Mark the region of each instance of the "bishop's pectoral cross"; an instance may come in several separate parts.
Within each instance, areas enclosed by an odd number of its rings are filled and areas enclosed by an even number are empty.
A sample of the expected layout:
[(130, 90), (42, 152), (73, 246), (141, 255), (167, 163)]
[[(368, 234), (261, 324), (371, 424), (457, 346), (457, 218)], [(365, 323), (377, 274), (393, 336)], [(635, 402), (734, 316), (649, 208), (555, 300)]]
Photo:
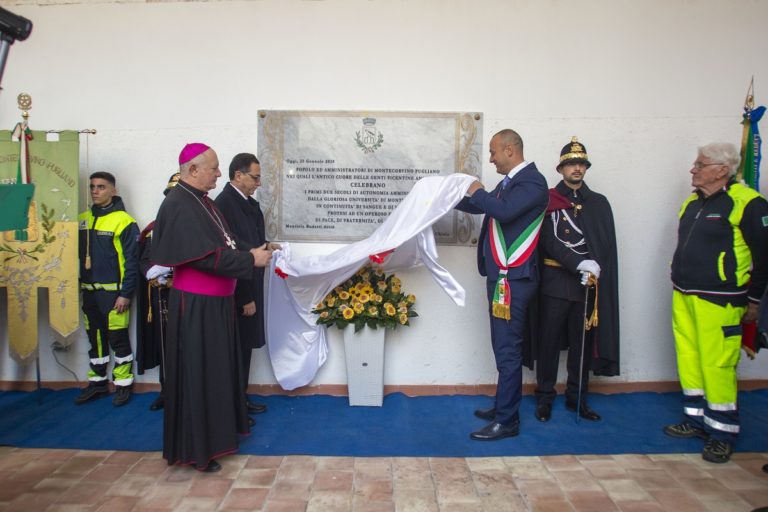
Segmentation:
[(236, 242), (225, 232), (224, 234), (226, 245), (230, 247), (232, 250), (236, 249)]

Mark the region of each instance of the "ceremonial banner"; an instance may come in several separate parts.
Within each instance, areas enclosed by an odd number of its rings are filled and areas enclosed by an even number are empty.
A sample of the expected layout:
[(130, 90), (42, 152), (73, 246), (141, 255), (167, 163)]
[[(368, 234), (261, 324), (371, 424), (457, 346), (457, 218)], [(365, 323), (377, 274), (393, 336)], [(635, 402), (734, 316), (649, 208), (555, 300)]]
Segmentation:
[[(297, 111), (259, 111), (258, 151), (262, 169), (262, 186), (257, 193), (265, 218), (268, 240), (320, 242), (350, 242), (364, 239), (376, 230), (421, 178), (459, 173), (479, 177), (481, 172), (482, 136), (482, 115), (478, 113), (443, 112)], [(470, 215), (454, 210), (438, 221), (433, 228), (438, 244), (474, 245), (479, 231), (479, 221)]]
[[(50, 325), (57, 334), (64, 338), (76, 331), (80, 321), (78, 277), (78, 210), (79, 134), (75, 131), (60, 132), (57, 141), (48, 141), (44, 131), (32, 131), (28, 147), (29, 174), (34, 185), (34, 195), (29, 206), (27, 228), (0, 232), (0, 287), (7, 287), (8, 334), (11, 357), (20, 363), (36, 356), (38, 345), (38, 288), (47, 288)], [(15, 184), (17, 179), (20, 153), (20, 142), (12, 140), (11, 131), (0, 131), (0, 184)], [(0, 215), (11, 214), (3, 210), (12, 206), (4, 202), (0, 207)]]
[(753, 109), (746, 106), (742, 121), (743, 131), (741, 150), (741, 162), (738, 172), (747, 186), (759, 191), (759, 179), (760, 175), (759, 171), (761, 156), (761, 140), (758, 124), (762, 117), (766, 109), (763, 105)]

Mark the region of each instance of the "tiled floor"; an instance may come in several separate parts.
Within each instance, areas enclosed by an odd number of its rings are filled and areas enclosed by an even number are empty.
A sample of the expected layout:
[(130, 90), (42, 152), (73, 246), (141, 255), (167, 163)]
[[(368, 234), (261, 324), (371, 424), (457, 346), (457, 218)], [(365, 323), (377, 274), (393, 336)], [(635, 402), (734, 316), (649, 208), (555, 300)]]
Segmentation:
[(760, 470), (768, 461), (768, 454), (736, 454), (730, 463), (718, 466), (704, 462), (698, 454), (672, 455), (559, 456), (494, 458), (368, 458), (289, 456), (284, 457), (232, 456), (222, 458), (223, 470), (216, 474), (202, 474), (188, 468), (167, 466), (159, 453), (0, 448), (0, 511), (90, 512), (232, 511), (239, 510), (279, 512), (298, 511), (412, 512), (617, 511), (629, 512), (652, 511), (749, 511), (768, 504), (768, 476)]

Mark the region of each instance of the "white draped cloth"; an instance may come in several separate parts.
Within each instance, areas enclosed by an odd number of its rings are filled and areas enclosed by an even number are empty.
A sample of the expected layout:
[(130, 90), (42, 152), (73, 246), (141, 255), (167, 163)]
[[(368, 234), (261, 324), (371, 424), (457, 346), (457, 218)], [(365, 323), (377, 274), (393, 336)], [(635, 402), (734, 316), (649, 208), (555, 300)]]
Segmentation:
[[(293, 257), (290, 244), (283, 244), (283, 249), (274, 253), (271, 264), (266, 304), (268, 349), (275, 377), (283, 389), (290, 390), (309, 384), (328, 357), (326, 326), (316, 325), (317, 315), (310, 312), (331, 290), (345, 281), (361, 268), (370, 262), (369, 257), (393, 250), (379, 266), (388, 273), (424, 265), (438, 284), (460, 307), (464, 305), (465, 291), (452, 275), (437, 263), (437, 248), (432, 227), (441, 217), (450, 212), (465, 195), (474, 177), (459, 173), (448, 176), (427, 177), (418, 181), (409, 193), (383, 223), (366, 239), (341, 247), (330, 254)], [(284, 279), (275, 274), (276, 267), (289, 277)]]

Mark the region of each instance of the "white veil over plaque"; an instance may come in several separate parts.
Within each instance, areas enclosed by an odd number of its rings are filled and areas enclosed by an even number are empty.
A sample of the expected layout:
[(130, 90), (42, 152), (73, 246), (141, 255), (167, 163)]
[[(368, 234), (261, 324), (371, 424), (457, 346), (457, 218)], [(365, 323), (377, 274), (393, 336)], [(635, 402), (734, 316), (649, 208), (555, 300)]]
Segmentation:
[[(266, 304), (268, 349), (275, 377), (283, 389), (290, 390), (309, 384), (326, 360), (328, 352), (326, 327), (314, 324), (317, 316), (310, 311), (332, 290), (369, 262), (369, 257), (390, 251), (380, 266), (387, 273), (424, 265), (444, 291), (460, 306), (464, 305), (465, 291), (449, 272), (437, 263), (437, 248), (432, 226), (461, 200), (475, 177), (459, 173), (447, 176), (426, 177), (418, 181), (397, 207), (368, 238), (342, 247), (329, 254), (300, 257), (292, 257), (290, 244), (283, 244), (283, 249), (276, 252), (272, 260)], [(276, 269), (288, 277), (284, 279), (277, 275)]]

